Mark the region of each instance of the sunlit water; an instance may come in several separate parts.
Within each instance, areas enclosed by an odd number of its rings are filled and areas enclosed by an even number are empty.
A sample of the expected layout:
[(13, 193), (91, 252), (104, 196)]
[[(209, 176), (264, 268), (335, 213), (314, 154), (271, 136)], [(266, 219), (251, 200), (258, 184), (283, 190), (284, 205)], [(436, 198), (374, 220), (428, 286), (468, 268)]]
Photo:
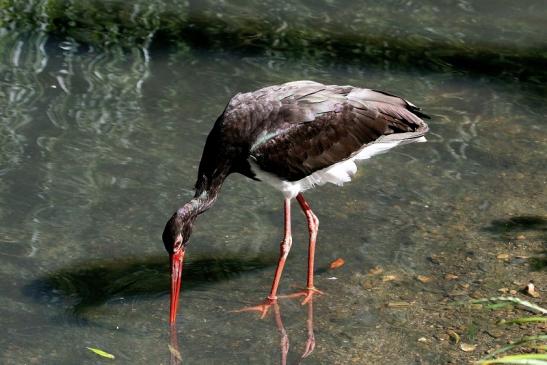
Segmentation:
[[(99, 51), (69, 40), (54, 40), (39, 32), (4, 32), (2, 61), (0, 65), (0, 324), (0, 362), (7, 364), (85, 364), (104, 363), (84, 347), (97, 347), (115, 354), (120, 363), (145, 364), (169, 363), (167, 323), (168, 301), (168, 261), (160, 236), (167, 217), (190, 197), (206, 135), (232, 95), (267, 85), (302, 79), (377, 88), (406, 97), (432, 116), (427, 143), (404, 146), (363, 164), (355, 181), (344, 187), (324, 186), (306, 194), (321, 222), (317, 255), (317, 286), (328, 294), (314, 302), (313, 312), (316, 349), (303, 364), (349, 363), (347, 348), (360, 348), (362, 336), (374, 336), (378, 326), (392, 323), (390, 316), (371, 304), (370, 293), (363, 292), (353, 279), (376, 265), (412, 274), (424, 271), (429, 253), (463, 246), (467, 237), (483, 237), (485, 225), (511, 214), (540, 214), (545, 205), (546, 101), (521, 83), (443, 74), (307, 61), (280, 57), (246, 56), (208, 50), (153, 51), (145, 49)], [(185, 364), (272, 364), (281, 362), (280, 327), (273, 314), (263, 321), (248, 313), (236, 314), (230, 310), (259, 303), (269, 289), (282, 231), (282, 197), (278, 192), (240, 176), (230, 176), (215, 207), (197, 220), (188, 255), (189, 264), (184, 279), (177, 341)], [(293, 247), (280, 288), (286, 294), (305, 284), (307, 227), (295, 204)], [(297, 361), (305, 349), (310, 312), (295, 301), (281, 301), (279, 314), (290, 341), (289, 362)], [(402, 325), (394, 331), (407, 351), (417, 340)], [(444, 236), (442, 232), (457, 224), (465, 224), (465, 234)], [(347, 262), (340, 270), (327, 272), (328, 263), (339, 257)], [(443, 362), (443, 354), (431, 352), (421, 356), (432, 363)], [(471, 199), (475, 206), (461, 204)]]

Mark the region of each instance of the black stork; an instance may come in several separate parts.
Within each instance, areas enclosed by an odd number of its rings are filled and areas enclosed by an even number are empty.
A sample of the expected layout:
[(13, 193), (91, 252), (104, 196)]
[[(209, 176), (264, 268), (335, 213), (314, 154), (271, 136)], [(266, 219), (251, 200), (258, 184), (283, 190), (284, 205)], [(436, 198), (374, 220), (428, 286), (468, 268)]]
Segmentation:
[(171, 280), (170, 324), (175, 324), (184, 256), (196, 217), (211, 207), (217, 198), (222, 185), (227, 176), (237, 172), (253, 180), (266, 182), (282, 192), (284, 197), (284, 237), (280, 245), (280, 256), (269, 295), (260, 306), (248, 308), (261, 311), (263, 315), (277, 299), (277, 290), (286, 259), (292, 244), (291, 231), (291, 199), (296, 198), (307, 219), (309, 234), (308, 268), (306, 289), (300, 294), (305, 296), (304, 303), (310, 300), (313, 294), (318, 292), (313, 283), (315, 245), (319, 222), (301, 192), (316, 186), (331, 183), (340, 185), (351, 180), (357, 169), (356, 162), (386, 151), (398, 145), (424, 141), (428, 126), (421, 118), (428, 117), (409, 101), (385, 92), (349, 86), (326, 85), (311, 81), (296, 81), (235, 95), (218, 118), (207, 138), (199, 166), (194, 198), (177, 210), (167, 222), (162, 236), (165, 247), (170, 256)]

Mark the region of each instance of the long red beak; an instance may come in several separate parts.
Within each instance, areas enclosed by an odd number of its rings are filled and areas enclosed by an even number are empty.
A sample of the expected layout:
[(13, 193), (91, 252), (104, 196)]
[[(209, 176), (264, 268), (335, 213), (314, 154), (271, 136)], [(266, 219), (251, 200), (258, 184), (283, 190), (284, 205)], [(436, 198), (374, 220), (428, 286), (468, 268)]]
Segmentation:
[(175, 323), (178, 306), (178, 302), (181, 284), (181, 277), (183, 266), (183, 261), (185, 253), (185, 249), (182, 249), (170, 255), (171, 269), (171, 286), (170, 309), (170, 317), (169, 324), (172, 325)]

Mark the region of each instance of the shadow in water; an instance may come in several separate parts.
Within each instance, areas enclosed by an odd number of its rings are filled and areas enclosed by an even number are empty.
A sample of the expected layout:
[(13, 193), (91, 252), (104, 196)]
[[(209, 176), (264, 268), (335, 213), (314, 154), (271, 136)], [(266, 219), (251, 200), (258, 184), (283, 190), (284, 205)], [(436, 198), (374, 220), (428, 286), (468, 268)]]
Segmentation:
[(518, 216), (504, 219), (493, 220), (489, 226), (484, 228), (485, 231), (495, 234), (504, 235), (509, 235), (519, 231), (538, 231), (547, 234), (547, 218), (540, 216)]
[[(506, 239), (514, 238), (515, 234), (522, 232), (535, 232), (539, 234), (544, 241), (547, 237), (547, 218), (540, 216), (531, 216), (519, 216), (503, 219), (493, 220), (490, 225), (484, 228), (485, 231), (498, 235)], [(531, 269), (535, 271), (547, 269), (547, 246), (544, 247), (537, 256), (530, 257), (529, 260)]]
[[(280, 365), (287, 365), (290, 346), (289, 336), (284, 325), (281, 313), (281, 309), (278, 303), (273, 303), (273, 309), (275, 324), (279, 337), (279, 343)], [(302, 360), (311, 355), (315, 348), (315, 339), (313, 323), (313, 298), (306, 304), (307, 308), (307, 316), (306, 320), (307, 338), (303, 351), (298, 354), (298, 358), (290, 364), (300, 364)], [(170, 340), (168, 347), (170, 354), (170, 365), (183, 365), (183, 357), (179, 345), (177, 330), (175, 325), (170, 327)]]
[[(42, 300), (49, 300), (59, 295), (74, 301), (72, 308), (73, 313), (77, 315), (82, 314), (89, 308), (99, 306), (111, 300), (133, 296), (146, 297), (154, 297), (168, 294), (170, 289), (170, 278), (169, 261), (166, 255), (157, 257), (139, 258), (132, 258), (82, 263), (66, 268), (34, 281), (24, 289), (29, 296), (38, 297)], [(273, 262), (257, 258), (228, 257), (218, 258), (190, 258), (185, 264), (182, 291), (191, 290), (197, 287), (229, 279), (243, 273), (259, 270), (272, 265)]]

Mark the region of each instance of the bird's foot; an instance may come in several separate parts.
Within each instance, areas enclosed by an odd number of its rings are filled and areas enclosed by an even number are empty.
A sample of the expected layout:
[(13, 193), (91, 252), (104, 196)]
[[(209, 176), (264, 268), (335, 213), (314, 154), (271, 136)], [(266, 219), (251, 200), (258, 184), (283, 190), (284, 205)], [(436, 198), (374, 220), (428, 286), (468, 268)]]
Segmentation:
[(288, 298), (290, 299), (302, 296), (304, 296), (304, 299), (301, 304), (303, 305), (307, 304), (310, 300), (312, 300), (314, 294), (320, 294), (320, 295), (324, 294), (323, 292), (314, 287), (308, 287), (304, 289), (295, 293), (282, 296), (278, 296), (281, 298)]
[(271, 298), (272, 297), (267, 297), (263, 302), (255, 306), (251, 306), (232, 311), (232, 312), (236, 313), (247, 312), (259, 312), (260, 314), (260, 319), (261, 319), (265, 318), (268, 313), (271, 306), (277, 304), (277, 297)]

